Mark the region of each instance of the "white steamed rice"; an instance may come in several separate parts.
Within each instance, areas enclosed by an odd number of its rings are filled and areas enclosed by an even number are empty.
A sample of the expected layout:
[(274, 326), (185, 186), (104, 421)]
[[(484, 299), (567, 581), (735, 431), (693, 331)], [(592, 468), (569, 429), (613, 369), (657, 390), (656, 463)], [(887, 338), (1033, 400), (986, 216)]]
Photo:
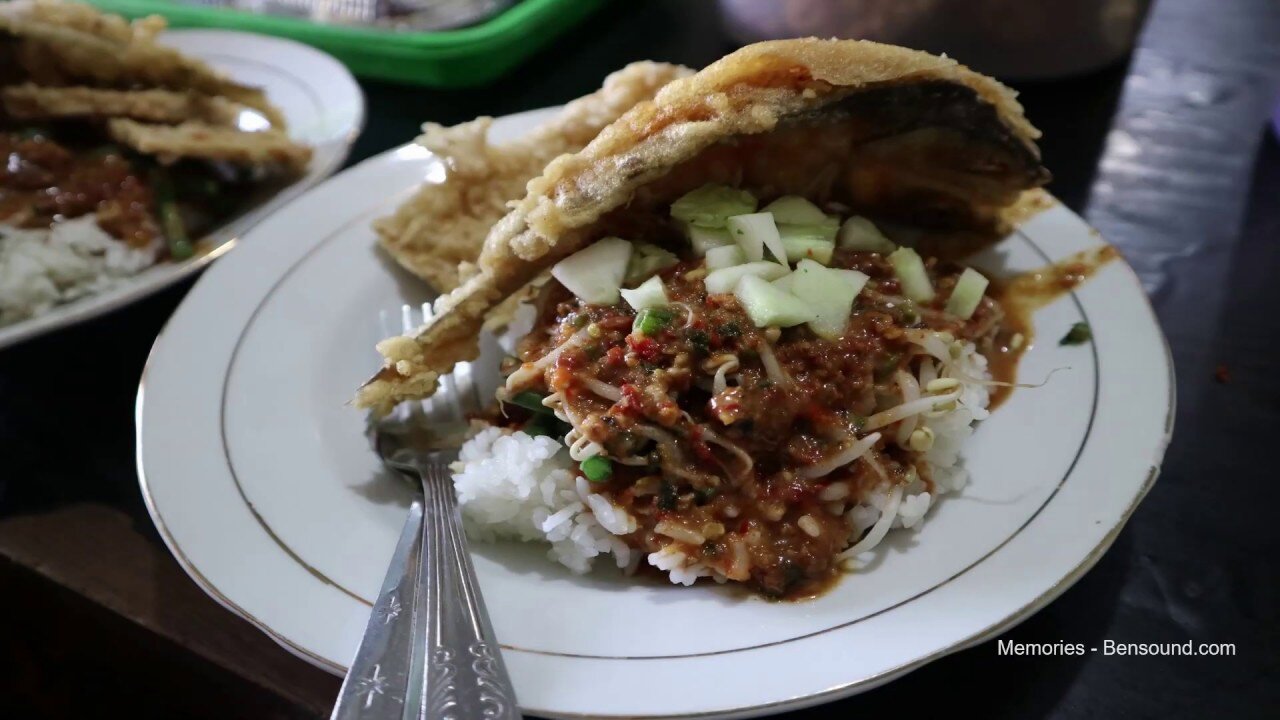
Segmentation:
[(122, 279), (132, 276), (155, 263), (159, 244), (138, 250), (114, 238), (97, 226), (95, 215), (57, 222), (52, 229), (22, 229), (0, 224), (0, 326), (39, 315), (60, 304), (106, 290)]
[[(481, 541), (504, 539), (549, 543), (548, 557), (577, 573), (587, 573), (598, 556), (610, 556), (618, 567), (632, 572), (642, 558), (619, 538), (637, 528), (636, 518), (593, 491), (586, 479), (576, 476), (566, 447), (555, 439), (487, 427), (465, 443), (452, 470), (469, 537)], [(982, 382), (963, 382), (956, 409), (930, 417), (922, 415), (918, 423), (934, 431), (934, 444), (925, 454), (938, 496), (963, 490), (969, 478), (959, 455), (975, 421), (987, 418), (988, 390)], [(857, 568), (872, 556), (878, 530), (919, 529), (937, 499), (918, 478), (901, 489), (883, 485), (847, 512), (853, 529), (851, 543), (866, 534), (866, 538), (857, 544), (869, 546), (853, 555), (846, 550), (846, 564)], [(668, 573), (672, 582), (691, 586), (699, 577), (710, 577), (721, 582), (725, 579), (709, 567), (690, 563), (678, 548), (669, 546), (644, 558), (650, 565)], [(987, 361), (970, 343), (961, 343), (961, 356), (951, 364), (958, 376), (988, 380)], [(888, 520), (885, 528), (875, 527), (882, 518)], [(883, 514), (888, 508), (891, 520)]]

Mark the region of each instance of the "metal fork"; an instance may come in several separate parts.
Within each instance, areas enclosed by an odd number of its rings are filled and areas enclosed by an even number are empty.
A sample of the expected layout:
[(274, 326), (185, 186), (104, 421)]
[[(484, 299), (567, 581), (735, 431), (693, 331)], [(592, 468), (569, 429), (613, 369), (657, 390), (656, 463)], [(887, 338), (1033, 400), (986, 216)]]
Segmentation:
[[(444, 379), (436, 395), (428, 402), (402, 404), (391, 416), (371, 423), (369, 430), (374, 447), (388, 467), (421, 481), (422, 497), (414, 502), (364, 638), (345, 680), (332, 719), (381, 718), (516, 720), (522, 716), (482, 599), (463, 530), (449, 465), (457, 459), (469, 415), (482, 407), (469, 363), (462, 363)], [(431, 316), (431, 303), (424, 303), (420, 315), (408, 304), (400, 309), (400, 332), (410, 332)], [(383, 315), (384, 334), (389, 334), (387, 316)], [(398, 616), (408, 606), (408, 617)]]

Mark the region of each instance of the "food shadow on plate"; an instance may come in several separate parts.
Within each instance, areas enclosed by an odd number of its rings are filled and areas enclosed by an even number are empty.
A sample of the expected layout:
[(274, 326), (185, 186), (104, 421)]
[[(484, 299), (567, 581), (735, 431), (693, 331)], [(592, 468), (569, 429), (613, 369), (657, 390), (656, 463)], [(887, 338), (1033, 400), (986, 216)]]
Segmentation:
[(395, 285), (396, 295), (402, 299), (403, 303), (419, 307), (426, 302), (433, 301), (439, 295), (426, 284), (424, 280), (405, 269), (388, 254), (375, 239), (371, 238), (368, 244), (368, 249), (387, 276), (391, 278)]
[(377, 505), (396, 505), (407, 511), (415, 496), (419, 494), (417, 490), (417, 480), (388, 469), (381, 469), (362, 482), (349, 485), (348, 488), (364, 499)]

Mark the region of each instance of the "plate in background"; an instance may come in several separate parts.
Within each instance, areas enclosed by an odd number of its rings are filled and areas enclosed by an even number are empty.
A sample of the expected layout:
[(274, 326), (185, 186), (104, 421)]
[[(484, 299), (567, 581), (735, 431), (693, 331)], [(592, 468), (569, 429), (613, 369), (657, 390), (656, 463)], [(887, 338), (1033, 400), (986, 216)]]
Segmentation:
[(332, 57), (298, 42), (241, 32), (217, 30), (167, 30), (158, 40), (204, 61), (238, 81), (263, 88), (268, 98), (285, 114), (291, 136), (314, 147), (307, 173), (203, 237), (198, 255), (182, 262), (163, 261), (131, 277), (123, 279), (107, 290), (60, 305), (40, 315), (0, 327), (0, 348), (98, 316), (147, 296), (188, 276), (231, 249), (248, 229), (336, 171), (345, 160), (364, 123), (365, 105), (362, 91), (346, 68)]

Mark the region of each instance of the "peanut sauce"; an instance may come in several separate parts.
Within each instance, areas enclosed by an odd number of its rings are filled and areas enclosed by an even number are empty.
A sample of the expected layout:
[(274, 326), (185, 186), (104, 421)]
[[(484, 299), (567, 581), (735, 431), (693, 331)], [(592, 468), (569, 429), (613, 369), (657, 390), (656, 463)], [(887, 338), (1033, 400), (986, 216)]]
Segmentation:
[[(1094, 275), (1097, 271), (1120, 254), (1112, 245), (1102, 245), (1072, 255), (1056, 263), (1003, 280), (992, 280), (987, 293), (998, 301), (1004, 312), (1002, 326), (988, 355), (988, 368), (994, 380), (1007, 383), (1016, 383), (1018, 364), (1024, 353), (1032, 347), (1034, 340), (1033, 314), (1073, 290)], [(1008, 398), (1014, 388), (1007, 386), (992, 386), (988, 408), (993, 410)]]
[[(528, 364), (565, 345), (553, 364), (529, 382), (539, 397), (554, 392), (574, 418), (580, 437), (601, 447), (608, 458), (635, 458), (651, 439), (657, 442), (638, 465), (616, 464), (597, 488), (637, 520), (637, 530), (621, 538), (636, 552), (653, 553), (671, 546), (770, 599), (803, 600), (825, 593), (841, 575), (837, 567), (851, 530), (846, 499), (863, 497), (884, 479), (900, 485), (917, 476), (931, 490), (929, 470), (918, 464), (918, 452), (886, 438), (866, 452), (880, 470), (861, 462), (809, 477), (803, 470), (840, 450), (866, 419), (882, 407), (882, 397), (898, 391), (895, 376), (918, 357), (906, 334), (924, 329), (974, 343), (986, 357), (995, 380), (1014, 382), (1018, 360), (1033, 343), (1031, 313), (1078, 286), (1117, 254), (1105, 246), (990, 286), (986, 298), (968, 319), (949, 315), (941, 308), (964, 268), (955, 262), (925, 260), (937, 297), (926, 304), (906, 300), (892, 266), (879, 254), (838, 249), (830, 260), (831, 267), (859, 270), (870, 278), (842, 335), (822, 340), (804, 327), (757, 329), (733, 295), (707, 293), (701, 260), (679, 262), (660, 271), (669, 301), (665, 309), (634, 312), (626, 306), (584, 304), (556, 283), (544, 290), (539, 322), (521, 344), (518, 359)], [(726, 355), (736, 359), (735, 384), (716, 390), (709, 379)], [(1009, 395), (1009, 388), (995, 387), (989, 403), (993, 407)], [(754, 461), (746, 470), (724, 441)], [(778, 369), (771, 376), (762, 358), (769, 351)]]

